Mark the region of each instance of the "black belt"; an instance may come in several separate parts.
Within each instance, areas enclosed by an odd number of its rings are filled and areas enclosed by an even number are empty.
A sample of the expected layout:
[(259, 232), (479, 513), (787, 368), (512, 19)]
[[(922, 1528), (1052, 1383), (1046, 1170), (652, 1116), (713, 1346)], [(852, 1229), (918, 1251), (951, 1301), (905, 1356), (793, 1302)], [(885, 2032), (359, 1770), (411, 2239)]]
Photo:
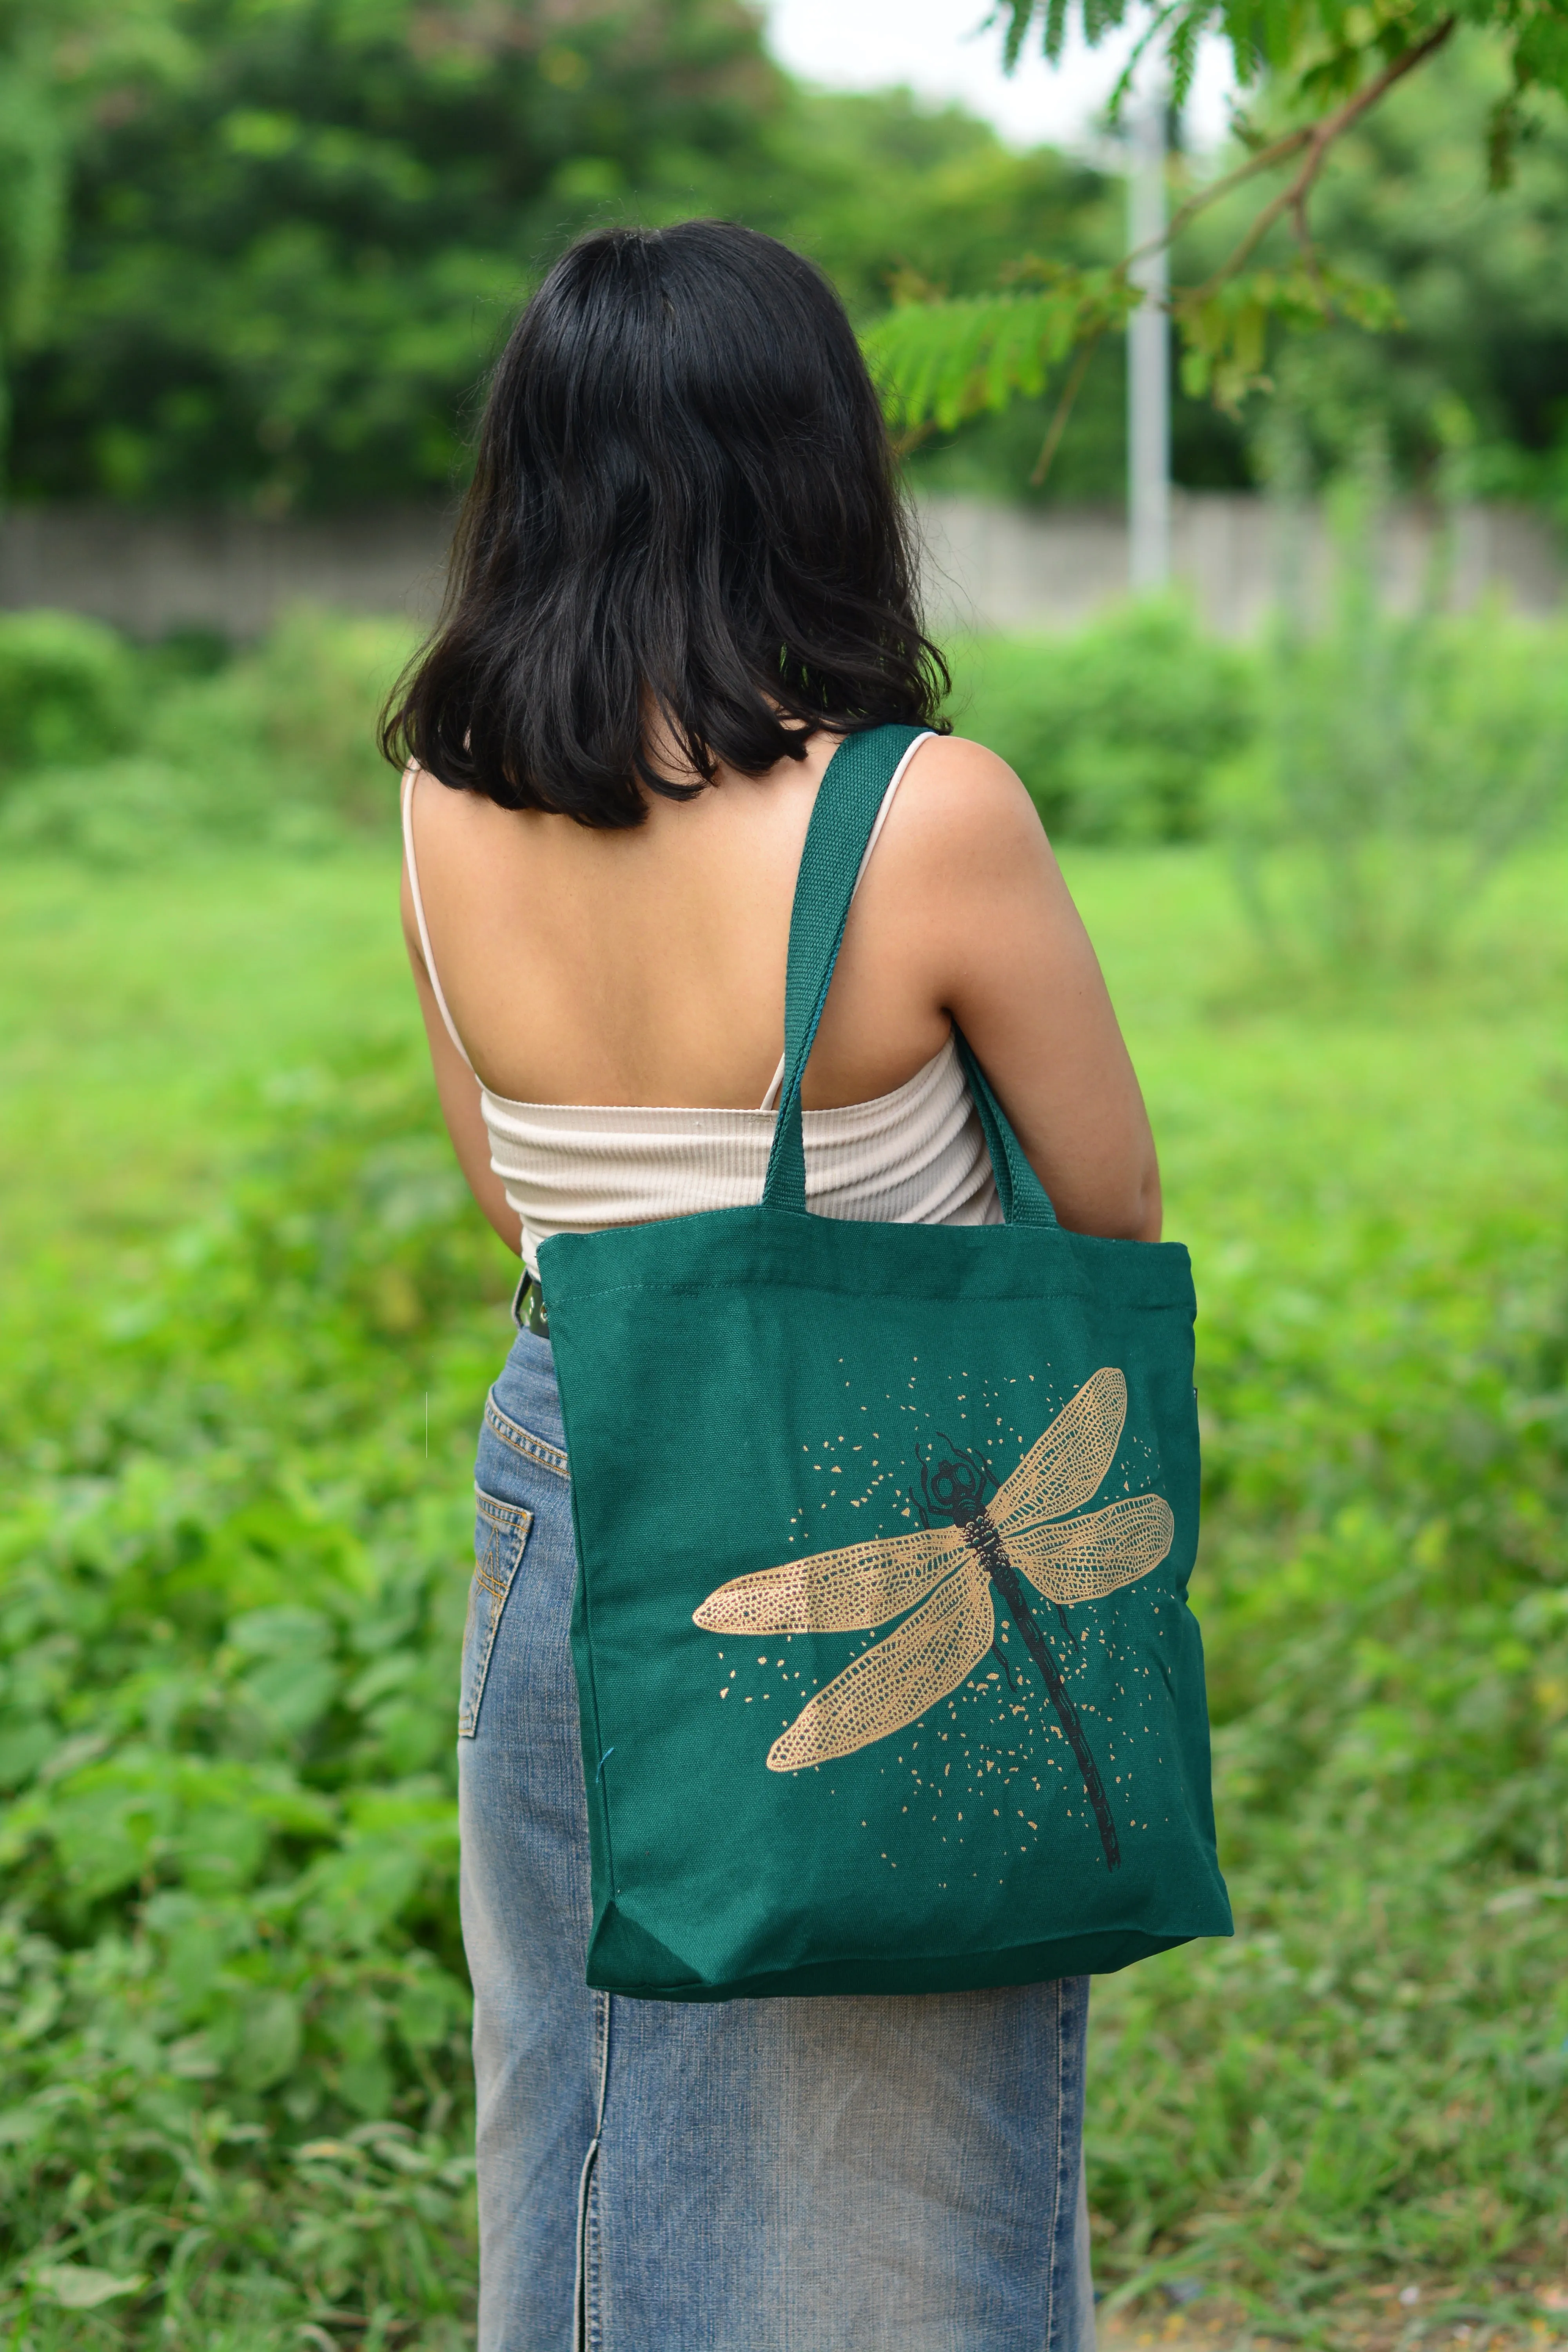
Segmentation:
[(549, 1321), (542, 1293), (537, 1277), (525, 1269), (518, 1284), (511, 1305), (512, 1318), (519, 1330), (529, 1329), (543, 1339), (549, 1339)]

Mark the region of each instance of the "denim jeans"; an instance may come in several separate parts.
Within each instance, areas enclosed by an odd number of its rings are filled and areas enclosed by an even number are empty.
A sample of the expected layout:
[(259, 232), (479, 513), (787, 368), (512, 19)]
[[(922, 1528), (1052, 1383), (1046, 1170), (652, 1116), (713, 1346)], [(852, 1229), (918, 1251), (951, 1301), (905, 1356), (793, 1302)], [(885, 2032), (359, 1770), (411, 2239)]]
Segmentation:
[(590, 1904), (585, 1796), (568, 1631), (576, 1565), (558, 1391), (548, 1341), (522, 1330), (489, 1399), (479, 1445), (476, 1566), (463, 1659), (459, 1717), (463, 1930), (474, 1984), (480, 2248), (479, 2352), (1094, 2352), (1081, 2152), (1088, 1979), (944, 1996), (747, 2000), (695, 2006), (606, 1996), (584, 1983)]

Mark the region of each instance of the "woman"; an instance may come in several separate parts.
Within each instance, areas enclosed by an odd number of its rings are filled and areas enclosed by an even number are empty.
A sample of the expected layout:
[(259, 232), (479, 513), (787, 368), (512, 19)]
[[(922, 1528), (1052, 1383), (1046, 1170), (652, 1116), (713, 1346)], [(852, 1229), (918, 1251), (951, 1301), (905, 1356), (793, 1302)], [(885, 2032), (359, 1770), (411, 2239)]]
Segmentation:
[[(916, 619), (910, 534), (877, 402), (846, 317), (822, 277), (783, 246), (733, 226), (596, 234), (565, 255), (524, 311), (495, 375), (444, 617), (388, 721), (387, 744), (405, 755), (404, 921), (447, 1123), (475, 1199), (524, 1265), (516, 1341), (487, 1407), (479, 1455), (479, 1552), (460, 1707), (463, 1927), (476, 1993), (482, 2352), (1085, 2352), (1093, 2341), (1080, 2143), (1087, 1980), (944, 1996), (681, 2004), (609, 1998), (583, 1981), (589, 1910), (585, 1800), (567, 1633), (574, 1570), (566, 1454), (535, 1256), (545, 1237), (755, 1201), (771, 1142), (792, 889), (816, 788), (844, 734), (890, 720), (931, 727), (947, 673)], [(811, 1205), (837, 1217), (974, 1223), (998, 1217), (988, 1158), (951, 1034), (962, 1024), (1067, 1225), (1107, 1236), (1158, 1237), (1156, 1160), (1140, 1095), (1096, 962), (1029, 800), (1000, 759), (938, 731), (919, 741), (884, 803), (805, 1084)]]

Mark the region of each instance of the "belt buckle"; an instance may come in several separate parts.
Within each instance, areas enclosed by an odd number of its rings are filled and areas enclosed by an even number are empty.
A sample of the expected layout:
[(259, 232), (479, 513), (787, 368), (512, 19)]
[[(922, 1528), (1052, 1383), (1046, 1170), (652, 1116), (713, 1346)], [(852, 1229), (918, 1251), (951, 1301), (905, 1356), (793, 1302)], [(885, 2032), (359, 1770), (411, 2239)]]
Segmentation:
[(525, 1268), (518, 1283), (511, 1304), (511, 1316), (518, 1331), (528, 1329), (542, 1338), (549, 1339), (548, 1314), (538, 1277)]

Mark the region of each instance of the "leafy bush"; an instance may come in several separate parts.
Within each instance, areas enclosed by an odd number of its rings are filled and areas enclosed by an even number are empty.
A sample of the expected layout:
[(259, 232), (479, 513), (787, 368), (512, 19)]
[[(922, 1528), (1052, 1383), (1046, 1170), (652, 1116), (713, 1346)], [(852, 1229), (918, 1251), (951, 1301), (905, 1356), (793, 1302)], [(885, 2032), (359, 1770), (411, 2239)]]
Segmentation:
[(128, 746), (137, 724), (134, 661), (123, 640), (105, 625), (72, 613), (37, 610), (0, 614), (0, 783), (35, 768), (90, 762)]
[[(110, 866), (164, 859), (184, 843), (244, 841), (317, 848), (336, 831), (387, 822), (396, 784), (374, 747), (376, 714), (413, 642), (404, 624), (299, 608), (285, 615), (259, 646), (221, 666), (129, 652), (108, 633), (84, 623), (91, 643), (141, 683), (119, 738), (92, 741), (18, 783), (0, 818), (0, 842), (15, 852), (47, 850)], [(1245, 742), (1252, 724), (1249, 659), (1204, 637), (1177, 604), (1132, 606), (1070, 637), (971, 639), (954, 649), (956, 724), (991, 744), (1019, 771), (1051, 828), (1073, 838), (1126, 843), (1187, 838), (1206, 829), (1208, 777)], [(41, 700), (21, 731), (26, 741), (48, 733), (54, 705)]]
[(959, 730), (982, 740), (1010, 763), (1028, 788), (1049, 831), (1068, 837), (1111, 844), (1186, 840), (1208, 829), (1207, 788), (1212, 772), (1246, 745), (1254, 724), (1251, 662), (1245, 654), (1204, 636), (1183, 604), (1162, 601), (1128, 605), (1071, 636), (997, 636), (970, 641), (954, 648), (955, 695), (951, 711)]
[(416, 1401), (422, 1389), (437, 1442), (471, 1418), (503, 1319), (486, 1301), (492, 1259), (430, 1120), (423, 1079), (398, 1056), (368, 1055), (327, 1080), (302, 1076), (276, 1088), (277, 1143), (236, 1186), (220, 1217), (174, 1236), (142, 1294), (118, 1297), (100, 1328), (60, 1326), (12, 1358), (6, 1427), (26, 1431), (0, 1542), (0, 1779), (14, 1793), (0, 1836), (9, 1896), (0, 1925), (0, 2175), (9, 2316), (37, 2346), (127, 2341), (295, 2343), (301, 2322), (333, 2318), (345, 2294), (379, 2330), (416, 2318), (421, 2344), (459, 2343), (471, 2266), (467, 1992), (455, 1916), (454, 1693), (469, 1541), (459, 1478), (431, 1480)]
[(1382, 2273), (1449, 2281), (1449, 2316), (1508, 2317), (1510, 2281), (1562, 2265), (1568, 2244), (1568, 1986), (1562, 1965), (1568, 1898), (1568, 1591), (1558, 1530), (1568, 1493), (1568, 1265), (1553, 1220), (1501, 1207), (1448, 1227), (1403, 1233), (1376, 1202), (1335, 1201), (1332, 1234), (1322, 1231), (1327, 1193), (1304, 1183), (1297, 1223), (1205, 1259), (1199, 1370), (1205, 1429), (1205, 1628), (1215, 1728), (1216, 1799), (1240, 1931), (1234, 1946), (1194, 1946), (1097, 1990), (1089, 2173), (1108, 2284), (1194, 2276), (1226, 2285), (1278, 2334), (1327, 2322), (1338, 2293)]
[(0, 810), (0, 845), (14, 853), (63, 855), (99, 868), (123, 868), (162, 864), (196, 845), (247, 843), (281, 848), (321, 849), (341, 838), (342, 827), (318, 800), (271, 789), (266, 761), (242, 751), (189, 765), (140, 752), (85, 768), (46, 771), (19, 782)]
[(375, 726), (383, 700), (414, 645), (408, 625), (395, 620), (326, 613), (307, 605), (286, 612), (255, 649), (216, 677), (184, 685), (152, 709), (147, 745), (174, 765), (207, 777), (233, 777), (235, 800), (276, 809), (307, 805), (330, 820), (356, 827), (385, 822), (395, 804), (395, 781), (374, 746)]
[(1445, 568), (1438, 564), (1415, 612), (1391, 610), (1378, 572), (1378, 503), (1364, 481), (1351, 480), (1339, 495), (1335, 557), (1325, 616), (1313, 624), (1287, 607), (1266, 646), (1261, 697), (1263, 721), (1252, 757), (1238, 762), (1216, 796), (1234, 845), (1244, 899), (1268, 954), (1289, 966), (1354, 971), (1371, 967), (1419, 968), (1442, 962), (1500, 862), (1523, 841), (1558, 824), (1568, 810), (1568, 635), (1561, 623), (1522, 620), (1490, 605), (1461, 615), (1441, 610)]
[[(14, 852), (48, 852), (110, 867), (163, 862), (181, 848), (228, 842), (317, 850), (353, 829), (386, 823), (395, 804), (395, 782), (374, 747), (379, 706), (411, 646), (410, 632), (397, 622), (335, 615), (302, 606), (286, 614), (258, 646), (230, 662), (197, 642), (133, 653), (109, 632), (83, 623), (110, 677), (137, 680), (114, 707), (121, 714), (119, 736), (91, 733), (93, 705), (84, 701), (76, 757), (35, 758), (0, 810), (0, 843)], [(68, 734), (58, 714), (70, 699), (38, 667), (15, 676), (24, 742), (66, 743)], [(0, 696), (4, 693), (4, 639), (0, 633)], [(29, 624), (69, 617), (27, 614)], [(132, 747), (109, 758), (114, 743)]]

